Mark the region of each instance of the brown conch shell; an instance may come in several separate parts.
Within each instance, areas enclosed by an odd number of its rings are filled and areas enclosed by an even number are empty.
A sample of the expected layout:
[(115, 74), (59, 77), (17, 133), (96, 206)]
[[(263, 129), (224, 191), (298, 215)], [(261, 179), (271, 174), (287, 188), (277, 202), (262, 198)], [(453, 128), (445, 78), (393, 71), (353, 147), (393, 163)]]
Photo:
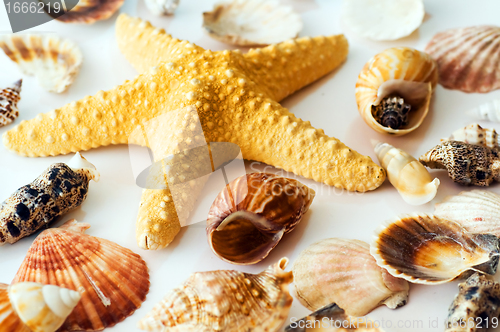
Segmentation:
[(428, 284), (440, 284), (454, 280), (465, 272), (476, 271), (492, 275), (496, 272), (499, 260), (500, 250), (500, 238), (490, 234), (470, 234), (462, 227), (458, 223), (434, 216), (413, 214), (415, 215), (405, 215), (392, 222), (385, 223), (377, 230), (375, 239), (371, 247), (370, 252), (380, 267), (384, 268), (395, 277), (403, 278), (413, 283)]
[(285, 322), (292, 303), (292, 298), (289, 293), (288, 286), (293, 280), (293, 273), (283, 271), (288, 263), (288, 258), (282, 258), (279, 262), (257, 275), (228, 270), (224, 270), (194, 273), (180, 286), (171, 291), (162, 301), (155, 305), (152, 311), (137, 324), (140, 329), (151, 331), (174, 332), (188, 331), (193, 332), (209, 332), (213, 331), (236, 332), (246, 331), (261, 332), (278, 331)]
[(439, 74), (439, 83), (449, 89), (455, 89), (467, 92), (478, 92), (485, 93), (500, 88), (500, 67), (498, 66), (500, 59), (500, 27), (484, 25), (485, 26), (475, 26), (448, 30), (436, 34), (426, 46), (425, 51), (431, 55), (437, 62)]
[(19, 113), (17, 106), (18, 101), (19, 103), (22, 83), (22, 80), (18, 80), (20, 81), (15, 82), (12, 87), (5, 88), (0, 91), (0, 127), (4, 126), (11, 123), (18, 117)]
[(315, 191), (295, 180), (281, 177), (267, 173), (252, 173), (240, 177), (228, 184), (218, 195), (210, 208), (207, 220), (207, 233), (210, 247), (217, 256), (227, 262), (244, 265), (253, 264), (263, 260), (278, 243), (285, 233), (289, 233), (300, 221), (312, 202)]
[[(104, 20), (110, 18), (123, 4), (125, 0), (79, 0), (76, 6), (63, 15), (50, 15), (61, 22), (68, 23), (81, 23), (90, 24), (100, 20)], [(56, 11), (52, 10), (51, 13), (59, 13)]]
[(384, 269), (379, 267), (374, 259), (370, 254), (370, 248), (367, 243), (357, 240), (334, 238), (329, 238), (315, 243), (302, 252), (293, 265), (294, 283), (297, 297), (304, 306), (313, 311), (317, 310), (331, 303), (335, 303), (346, 311), (347, 315), (358, 316), (363, 316), (383, 304), (393, 309), (404, 305), (407, 301), (409, 286), (407, 281), (393, 277)]
[(487, 278), (486, 276), (475, 273), (464, 282), (459, 284), (459, 292), (450, 306), (447, 319), (445, 332), (469, 332), (484, 331), (493, 326), (498, 325), (498, 321), (494, 325), (494, 318), (498, 319), (500, 313), (500, 284)]
[(356, 85), (356, 99), (359, 112), (363, 119), (370, 127), (378, 132), (393, 135), (404, 135), (418, 128), (428, 113), (430, 100), (437, 81), (437, 66), (434, 60), (427, 54), (411, 48), (402, 47), (388, 49), (376, 55), (366, 63), (359, 75)]
[(473, 123), (463, 128), (456, 130), (452, 134), (449, 138), (442, 139), (442, 141), (447, 141), (452, 140), (464, 142), (466, 143), (479, 145), (491, 148), (499, 148), (499, 141), (498, 134), (495, 129), (491, 128), (482, 128), (478, 123)]
[(149, 275), (147, 266), (140, 256), (127, 249), (107, 240), (87, 235), (83, 233), (90, 225), (71, 220), (60, 227), (45, 230), (35, 239), (15, 277), (13, 283), (28, 281), (38, 282), (44, 284), (56, 285), (78, 291), (81, 295), (81, 300), (62, 326), (64, 331), (99, 330), (113, 326), (132, 314), (139, 307), (145, 299), (149, 289)]
[(455, 182), (465, 185), (488, 186), (494, 181), (500, 181), (500, 167), (499, 150), (473, 144), (470, 144), (458, 141), (446, 141), (434, 147), (418, 159), (423, 165), (433, 169), (446, 169), (450, 178)]

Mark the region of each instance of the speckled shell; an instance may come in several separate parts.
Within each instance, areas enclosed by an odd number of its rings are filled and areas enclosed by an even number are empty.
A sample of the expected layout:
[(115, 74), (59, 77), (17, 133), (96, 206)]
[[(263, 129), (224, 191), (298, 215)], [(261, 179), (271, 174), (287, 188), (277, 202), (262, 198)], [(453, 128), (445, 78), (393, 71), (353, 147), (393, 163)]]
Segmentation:
[[(20, 188), (15, 192), (0, 205), (0, 245), (7, 243), (14, 243), (21, 239), (34, 233), (42, 227), (48, 227), (56, 218), (81, 205), (87, 196), (90, 180), (98, 181), (99, 175), (94, 166), (85, 160), (78, 152), (69, 164), (59, 163), (53, 164), (31, 183)], [(75, 159), (85, 161), (72, 168), (70, 164), (75, 163)]]
[(52, 16), (56, 19), (65, 23), (81, 23), (90, 24), (100, 20), (104, 20), (109, 18), (121, 7), (125, 0), (79, 0), (76, 6), (68, 12), (60, 16)]
[(62, 326), (61, 331), (99, 330), (113, 326), (132, 314), (139, 307), (145, 299), (149, 289), (149, 275), (147, 266), (140, 256), (127, 249), (107, 240), (87, 235), (82, 233), (91, 226), (71, 219), (61, 227), (45, 230), (35, 239), (15, 277), (13, 283), (29, 281), (60, 286), (78, 291), (81, 295), (81, 300)]
[(209, 243), (212, 250), (222, 260), (235, 264), (247, 265), (256, 263), (263, 260), (278, 243), (285, 234), (291, 232), (300, 221), (309, 208), (315, 195), (314, 191), (296, 180), (281, 177), (268, 173), (252, 173), (240, 177), (233, 181), (221, 191), (212, 204), (207, 219), (207, 234)]
[(451, 136), (447, 139), (442, 139), (442, 141), (454, 140), (464, 142), (466, 143), (479, 145), (491, 148), (499, 148), (499, 139), (498, 134), (495, 129), (491, 128), (482, 128), (478, 123), (474, 123), (462, 128), (457, 130), (453, 132)]
[(212, 37), (225, 43), (236, 45), (248, 46), (255, 45), (267, 45), (281, 42), (293, 38), (297, 37), (303, 26), (300, 16), (294, 12), (291, 7), (282, 5), (277, 1), (273, 0), (229, 0), (231, 1), (216, 5), (212, 12), (203, 12), (203, 26), (206, 32)]
[(393, 277), (377, 265), (375, 260), (370, 254), (370, 247), (366, 242), (356, 240), (332, 238), (320, 241), (312, 245), (302, 252), (293, 265), (294, 283), (297, 297), (304, 306), (313, 311), (317, 310), (331, 303), (335, 303), (345, 310), (348, 315), (357, 316), (363, 316), (383, 304), (393, 309), (406, 304), (408, 295), (409, 287), (408, 283), (404, 280)]
[(499, 150), (458, 141), (445, 141), (430, 150), (418, 159), (423, 165), (433, 169), (446, 169), (450, 178), (455, 182), (465, 185), (488, 186), (495, 180), (500, 180), (500, 169)]
[(22, 83), (22, 80), (18, 80), (20, 81), (15, 82), (12, 87), (8, 87), (0, 90), (0, 127), (4, 126), (11, 123), (18, 117), (19, 113), (17, 106), (18, 101), (19, 103)]
[[(28, 35), (11, 34), (0, 36), (0, 47), (11, 60), (17, 63), (18, 67), (24, 74), (36, 76), (40, 85), (46, 90), (54, 92), (60, 93), (66, 90), (68, 86), (72, 84), (79, 71), (83, 59), (81, 51), (75, 43), (67, 39), (63, 39), (52, 35)], [(72, 11), (60, 17), (65, 17), (74, 11)]]
[[(409, 48), (402, 47), (388, 49), (376, 55), (366, 63), (359, 75), (356, 85), (356, 100), (360, 114), (366, 123), (377, 132), (394, 135), (404, 135), (418, 128), (428, 113), (430, 100), (438, 78), (436, 62), (428, 54)], [(382, 99), (396, 93), (412, 106), (409, 116), (409, 123), (401, 129), (386, 128), (376, 121), (373, 115), (373, 107), (379, 105)]]
[(406, 152), (387, 143), (376, 142), (375, 145), (375, 152), (381, 165), (387, 172), (388, 178), (391, 183), (398, 191), (403, 198), (408, 204), (415, 205), (419, 205), (424, 204), (432, 200), (435, 196), (440, 183), (439, 179), (435, 178), (433, 181), (430, 174), (422, 164)]
[(500, 283), (490, 280), (486, 276), (475, 273), (464, 282), (459, 284), (459, 292), (450, 306), (447, 319), (445, 332), (472, 332), (488, 330), (492, 326), (492, 319), (500, 317)]
[(180, 0), (145, 0), (145, 3), (150, 12), (154, 14), (159, 16), (162, 15), (173, 15), (175, 11), (179, 4)]
[(435, 215), (446, 219), (452, 220), (458, 223), (468, 231), (477, 234), (492, 234), (500, 237), (500, 195), (493, 192), (481, 190), (473, 190), (471, 191), (464, 191), (457, 195), (447, 197), (444, 201), (435, 205)]
[(257, 275), (228, 270), (224, 270), (193, 273), (184, 283), (167, 294), (162, 301), (155, 305), (152, 311), (138, 323), (138, 327), (148, 331), (177, 332), (210, 332), (214, 331), (235, 332), (247, 331), (258, 332), (270, 332), (279, 331), (285, 322), (292, 302), (292, 298), (289, 293), (288, 286), (293, 279), (292, 273), (283, 271), (288, 263), (288, 259), (282, 258), (279, 262)]
[(500, 99), (495, 99), (497, 100), (492, 100), (483, 104), (482, 104), (475, 108), (469, 111), (468, 114), (474, 117), (479, 120), (489, 121), (494, 122), (500, 122)]
[(427, 45), (425, 51), (431, 55), (438, 63), (439, 77), (440, 84), (447, 88), (460, 90), (466, 92), (478, 92), (485, 93), (500, 88), (500, 69), (498, 65), (500, 58), (500, 27), (484, 25), (486, 26), (475, 26), (448, 30), (435, 35)]
[(392, 222), (385, 223), (378, 228), (370, 252), (380, 267), (384, 268), (395, 277), (403, 278), (413, 283), (428, 284), (439, 284), (451, 281), (469, 271), (479, 271), (489, 274), (495, 274), (498, 264), (500, 251), (499, 244), (499, 238), (490, 234), (470, 234), (457, 223), (436, 216), (413, 214), (415, 215), (405, 215)]

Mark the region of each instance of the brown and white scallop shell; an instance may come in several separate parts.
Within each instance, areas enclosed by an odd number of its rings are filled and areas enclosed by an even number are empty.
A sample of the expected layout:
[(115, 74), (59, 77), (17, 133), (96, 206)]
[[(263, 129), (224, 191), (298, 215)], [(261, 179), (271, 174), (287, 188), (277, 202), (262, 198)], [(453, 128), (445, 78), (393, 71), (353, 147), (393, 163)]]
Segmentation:
[(490, 234), (472, 234), (468, 232), (456, 222), (440, 218), (436, 216), (414, 214), (403, 216), (392, 222), (383, 224), (376, 232), (375, 239), (371, 247), (370, 252), (380, 267), (384, 268), (395, 277), (402, 278), (414, 283), (427, 284), (439, 284), (451, 281), (461, 276), (464, 272), (477, 271), (488, 274), (495, 274), (498, 265), (500, 250), (500, 239)]
[(264, 332), (278, 331), (284, 325), (292, 303), (292, 298), (289, 293), (288, 286), (293, 280), (293, 273), (284, 271), (288, 262), (288, 258), (282, 258), (279, 262), (275, 263), (266, 270), (256, 275), (230, 270), (224, 270), (194, 273), (180, 286), (171, 291), (162, 301), (155, 305), (152, 311), (138, 323), (138, 327), (146, 331), (178, 332), (182, 331), (199, 332), (221, 331), (228, 332), (239, 332), (243, 331)]
[(446, 30), (435, 35), (427, 45), (425, 51), (431, 55), (437, 62), (438, 66), (440, 84), (449, 89), (455, 89), (467, 92), (476, 92), (485, 93), (500, 88), (500, 68), (498, 64), (500, 60), (500, 27), (494, 26), (484, 25)]
[(410, 285), (403, 279), (394, 278), (384, 269), (379, 267), (374, 259), (370, 254), (370, 248), (367, 243), (357, 240), (334, 238), (329, 238), (318, 242), (310, 246), (300, 254), (293, 266), (294, 282), (297, 297), (304, 306), (313, 311), (317, 310), (331, 303), (335, 303), (349, 315), (356, 316), (363, 316), (383, 304), (393, 309), (406, 304)]
[(19, 80), (12, 85), (12, 87), (8, 87), (0, 90), (0, 127), (4, 126), (11, 123), (19, 116), (19, 112), (17, 106), (18, 101), (19, 103), (22, 83), (22, 80)]
[(28, 281), (60, 286), (78, 291), (81, 295), (81, 300), (67, 319), (61, 328), (66, 331), (93, 330), (99, 330), (113, 326), (132, 314), (144, 301), (149, 290), (149, 275), (147, 266), (140, 256), (127, 249), (107, 240), (83, 234), (91, 225), (71, 220), (60, 227), (45, 230), (35, 239), (15, 277), (13, 283)]
[[(75, 7), (63, 15), (54, 15), (53, 17), (58, 20), (65, 23), (82, 23), (89, 24), (94, 23), (97, 21), (108, 19), (124, 4), (124, 0), (79, 0)], [(52, 10), (52, 13), (58, 13), (60, 12)]]

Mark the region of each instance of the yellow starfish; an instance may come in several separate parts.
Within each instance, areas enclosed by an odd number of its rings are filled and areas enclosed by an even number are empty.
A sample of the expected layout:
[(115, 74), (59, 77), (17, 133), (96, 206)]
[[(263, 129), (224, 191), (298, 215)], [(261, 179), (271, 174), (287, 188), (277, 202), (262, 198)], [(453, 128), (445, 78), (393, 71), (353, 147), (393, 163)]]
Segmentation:
[[(44, 156), (62, 154), (113, 144), (138, 144), (150, 147), (156, 160), (212, 142), (232, 142), (238, 144), (245, 159), (260, 161), (326, 184), (349, 190), (365, 191), (377, 188), (385, 180), (385, 171), (368, 157), (359, 154), (336, 139), (296, 117), (277, 102), (338, 67), (345, 59), (349, 49), (344, 35), (296, 39), (259, 49), (254, 49), (245, 54), (235, 51), (212, 52), (185, 41), (177, 40), (146, 22), (123, 15), (118, 18), (116, 27), (118, 43), (125, 56), (142, 75), (106, 92), (100, 91), (93, 97), (86, 97), (28, 121), (24, 121), (3, 136), (4, 145), (22, 155), (29, 156)], [(161, 249), (171, 242), (192, 209), (197, 196), (203, 186), (204, 181), (190, 181), (182, 184), (180, 204), (173, 204), (170, 189), (144, 189), (137, 221), (137, 240), (140, 247), (147, 249)], [(159, 182), (168, 183), (179, 174), (162, 161)], [(177, 158), (187, 167), (197, 167), (197, 156), (186, 154)], [(191, 134), (201, 124), (202, 135)]]

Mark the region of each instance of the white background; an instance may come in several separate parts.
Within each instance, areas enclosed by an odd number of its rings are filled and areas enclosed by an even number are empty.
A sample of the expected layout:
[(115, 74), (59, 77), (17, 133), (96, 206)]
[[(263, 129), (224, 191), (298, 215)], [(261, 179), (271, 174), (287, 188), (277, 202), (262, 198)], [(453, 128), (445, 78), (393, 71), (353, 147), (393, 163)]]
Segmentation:
[[(306, 179), (300, 179), (318, 192), (310, 211), (292, 233), (287, 235), (266, 260), (253, 266), (236, 266), (223, 262), (212, 253), (207, 244), (204, 225), (198, 224), (182, 229), (172, 244), (164, 250), (150, 252), (138, 249), (135, 240), (135, 223), (141, 191), (134, 183), (127, 145), (98, 148), (85, 152), (84, 156), (96, 166), (101, 175), (100, 183), (91, 183), (88, 198), (81, 207), (59, 219), (55, 225), (72, 218), (92, 224), (88, 234), (112, 240), (141, 254), (148, 264), (151, 276), (151, 289), (143, 306), (132, 316), (114, 327), (112, 331), (134, 331), (137, 323), (167, 291), (177, 286), (193, 272), (220, 269), (235, 269), (248, 272), (259, 272), (283, 256), (290, 257), (292, 264), (300, 252), (314, 242), (329, 237), (355, 238), (370, 242), (375, 228), (382, 222), (403, 213), (418, 212), (432, 212), (434, 203), (441, 201), (444, 197), (468, 189), (453, 183), (444, 172), (431, 172), (441, 180), (441, 186), (435, 199), (426, 205), (415, 207), (406, 204), (387, 180), (378, 190), (364, 194), (344, 193)], [(431, 111), (419, 129), (403, 137), (389, 137), (375, 132), (366, 125), (358, 114), (354, 93), (354, 88), (358, 73), (369, 58), (387, 48), (395, 46), (408, 46), (422, 50), (434, 34), (449, 28), (483, 24), (499, 24), (500, 1), (425, 0), (426, 17), (421, 27), (409, 37), (393, 42), (372, 42), (358, 37), (346, 29), (340, 20), (340, 2), (331, 0), (289, 0), (304, 20), (304, 28), (300, 36), (345, 33), (350, 43), (349, 60), (336, 71), (283, 101), (283, 105), (300, 117), (325, 130), (326, 134), (336, 137), (352, 148), (376, 160), (370, 142), (372, 138), (391, 143), (418, 157), (456, 129), (474, 122), (465, 112), (481, 103), (500, 97), (500, 91), (483, 94), (469, 94), (437, 87), (431, 103)], [(60, 95), (43, 91), (37, 84), (35, 78), (22, 75), (14, 64), (0, 51), (0, 86), (4, 87), (22, 77), (24, 81), (17, 123), (101, 90), (107, 90), (137, 74), (120, 53), (115, 41), (114, 28), (117, 13), (108, 20), (90, 25), (66, 24), (54, 21), (32, 29), (28, 32), (49, 32), (73, 39), (82, 49), (84, 60), (79, 76), (67, 92)], [(370, 318), (390, 321), (393, 327), (385, 331), (442, 331), (448, 308), (457, 290), (457, 281), (439, 286), (411, 285), (408, 305), (394, 311), (381, 306), (371, 313)], [(211, 9), (213, 1), (183, 0), (174, 17), (155, 17), (150, 14), (142, 1), (127, 0), (120, 11), (149, 20), (179, 39), (186, 39), (203, 47), (218, 50), (232, 47), (213, 40), (202, 31), (202, 12)], [(69, 161), (70, 156), (31, 159), (18, 156), (0, 146), (0, 200), (6, 199), (17, 188), (30, 182), (52, 163)], [(10, 283), (35, 236), (30, 236), (13, 245), (6, 245), (0, 248), (0, 282)], [(4, 6), (0, 6), (0, 32), (11, 32)], [(295, 299), (289, 317), (303, 317), (308, 311)], [(210, 203), (220, 188), (207, 188), (204, 193), (205, 200)], [(423, 328), (397, 327), (399, 321), (411, 325), (414, 320), (422, 320)], [(430, 328), (428, 323), (439, 318), (439, 328)], [(500, 129), (500, 124), (480, 123), (485, 126)], [(0, 127), (0, 135), (14, 126)], [(495, 183), (490, 189), (500, 193), (499, 186)], [(247, 161), (247, 171), (255, 170), (251, 165)]]

